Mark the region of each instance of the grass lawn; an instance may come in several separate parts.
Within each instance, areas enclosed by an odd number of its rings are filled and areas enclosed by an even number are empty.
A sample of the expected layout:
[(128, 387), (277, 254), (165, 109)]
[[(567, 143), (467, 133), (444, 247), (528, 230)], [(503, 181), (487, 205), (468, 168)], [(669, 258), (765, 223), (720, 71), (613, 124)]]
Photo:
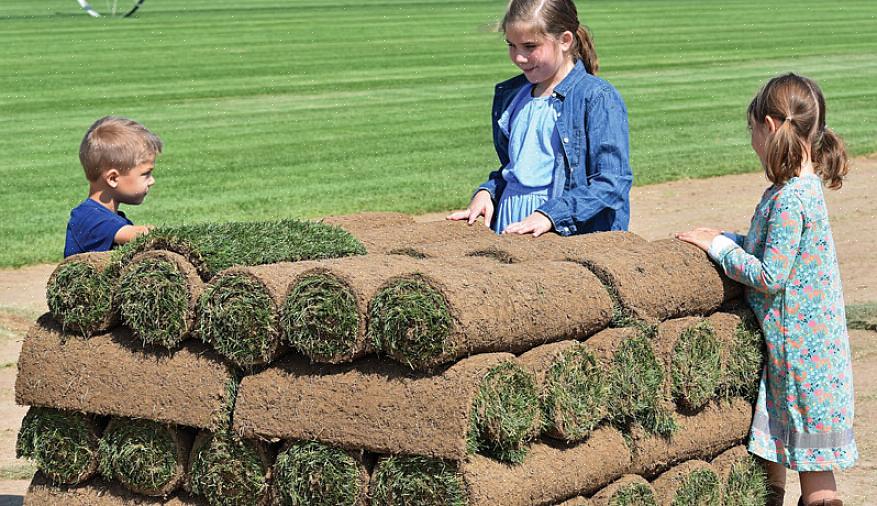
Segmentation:
[[(502, 34), (492, 32), (506, 1), (323, 0), (148, 0), (133, 19), (93, 19), (80, 12), (75, 0), (0, 0), (0, 219), (0, 267), (59, 260), (68, 211), (86, 196), (87, 187), (77, 157), (78, 144), (90, 122), (106, 114), (126, 115), (142, 121), (167, 143), (156, 170), (157, 183), (143, 206), (124, 209), (136, 224), (302, 217), (367, 210), (394, 210), (417, 213), (465, 206), (470, 191), (497, 165), (488, 126), (493, 84), (517, 73), (507, 58)], [(877, 117), (877, 7), (872, 0), (722, 0), (580, 0), (581, 17), (594, 33), (604, 76), (622, 92), (630, 110), (632, 159), (637, 184), (760, 169), (750, 149), (743, 111), (760, 84), (781, 71), (798, 71), (819, 80), (829, 100), (829, 125), (845, 137), (854, 155), (877, 151), (872, 118)]]

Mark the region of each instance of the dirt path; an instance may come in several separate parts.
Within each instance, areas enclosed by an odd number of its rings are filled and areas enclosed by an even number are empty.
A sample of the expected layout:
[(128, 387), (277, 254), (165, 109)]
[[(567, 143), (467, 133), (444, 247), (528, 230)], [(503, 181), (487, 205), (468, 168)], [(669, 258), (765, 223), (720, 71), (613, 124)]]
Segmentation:
[[(731, 230), (746, 231), (754, 207), (767, 183), (762, 174), (744, 174), (703, 180), (681, 181), (633, 189), (631, 230), (649, 239), (659, 239), (696, 226), (713, 226)], [(14, 270), (0, 270), (0, 506), (19, 505), (29, 480), (24, 479), (32, 469), (27, 462), (14, 459), (15, 436), (26, 409), (15, 405), (13, 391), (17, 359), (24, 333), (36, 316), (45, 311), (45, 284), (55, 265), (37, 265)], [(833, 231), (840, 260), (846, 301), (849, 305), (877, 301), (877, 270), (873, 267), (877, 248), (877, 199), (870, 194), (877, 186), (877, 155), (854, 160), (854, 169), (842, 191), (827, 193)], [(877, 483), (872, 479), (877, 473), (877, 332), (852, 331), (856, 396), (856, 436), (861, 455), (859, 465), (837, 477), (848, 506), (864, 506), (877, 496)], [(787, 506), (793, 506), (797, 498), (797, 480), (791, 475)], [(443, 219), (446, 213), (435, 213), (418, 217), (419, 221)]]

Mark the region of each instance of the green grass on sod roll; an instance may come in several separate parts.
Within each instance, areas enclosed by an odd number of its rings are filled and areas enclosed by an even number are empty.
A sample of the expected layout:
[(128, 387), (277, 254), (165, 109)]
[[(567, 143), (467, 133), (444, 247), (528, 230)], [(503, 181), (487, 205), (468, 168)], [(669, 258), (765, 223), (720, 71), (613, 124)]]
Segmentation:
[(676, 429), (676, 424), (666, 406), (664, 389), (665, 370), (655, 355), (651, 341), (657, 331), (654, 326), (640, 324), (638, 333), (624, 341), (613, 357), (610, 368), (609, 417), (613, 424), (625, 428), (637, 422), (650, 432), (667, 436)]
[(290, 345), (313, 360), (324, 361), (351, 354), (356, 351), (359, 328), (359, 317), (355, 298), (349, 288), (334, 276), (315, 274), (301, 279), (290, 291), (283, 306), (280, 325), (283, 335)]
[(676, 494), (671, 506), (714, 506), (721, 503), (721, 483), (716, 473), (709, 469), (696, 469), (683, 479), (682, 485), (677, 489)]
[(641, 483), (634, 483), (625, 486), (616, 492), (609, 501), (609, 506), (657, 506), (657, 500), (652, 489), (648, 485)]
[(274, 302), (263, 285), (249, 276), (235, 274), (221, 277), (213, 283), (208, 284), (199, 299), (197, 312), (198, 316), (197, 330), (200, 338), (211, 345), (218, 352), (239, 366), (247, 367), (269, 361), (279, 342), (277, 327), (277, 313)]
[(734, 464), (724, 486), (722, 506), (764, 506), (768, 493), (768, 486), (766, 474), (761, 466), (750, 456)]
[(687, 409), (694, 410), (704, 407), (715, 395), (721, 380), (721, 368), (722, 344), (718, 339), (712, 326), (707, 321), (702, 321), (684, 330), (679, 337), (674, 347), (671, 362), (672, 392), (673, 398)]
[(302, 441), (291, 444), (279, 454), (275, 462), (273, 479), (276, 493), (284, 506), (355, 506), (366, 491), (361, 489), (367, 485), (363, 483), (361, 475), (361, 464), (351, 455), (343, 450), (312, 441)]
[(109, 480), (116, 479), (137, 493), (159, 492), (177, 477), (179, 449), (168, 427), (155, 421), (143, 419), (127, 419), (117, 418), (110, 422), (99, 442), (99, 472)]
[(98, 436), (95, 423), (89, 415), (47, 408), (31, 407), (24, 418), (17, 438), (16, 453), (17, 458), (27, 458), (32, 460), (43, 473), (53, 481), (68, 484), (76, 484), (90, 477), (97, 468), (98, 448)]
[(607, 415), (607, 403), (609, 391), (609, 383), (605, 372), (592, 352), (580, 347), (574, 347), (563, 352), (561, 356), (551, 367), (547, 373), (543, 390), (543, 429), (549, 432), (553, 429), (564, 436), (567, 441), (577, 441), (587, 437), (590, 433)]
[(198, 270), (203, 279), (208, 280), (222, 270), (235, 265), (261, 265), (281, 262), (332, 258), (362, 254), (366, 253), (364, 246), (353, 236), (341, 228), (323, 223), (295, 220), (281, 220), (277, 221), (206, 223), (157, 228), (127, 244), (119, 257), (120, 264), (124, 265), (140, 251), (164, 249), (176, 252), (187, 258)]
[(122, 275), (118, 287), (119, 310), (123, 322), (146, 344), (153, 344), (169, 348), (175, 348), (187, 334), (186, 316), (188, 312), (190, 300), (185, 278), (174, 263), (161, 259), (152, 258), (142, 260)]
[(470, 451), (484, 454), (501, 461), (516, 463), (522, 462), (526, 454), (525, 442), (535, 435), (535, 426), (539, 416), (540, 406), (538, 395), (532, 375), (513, 362), (504, 362), (490, 369), (485, 376), (481, 383), (473, 404), (470, 425), (469, 443)]
[(372, 506), (465, 506), (468, 502), (462, 477), (453, 463), (420, 456), (392, 456), (380, 460), (374, 470), (370, 487), (371, 502)]
[(239, 438), (235, 435), (227, 432), (219, 432), (212, 435), (207, 443), (201, 446), (193, 455), (189, 470), (189, 484), (193, 493), (204, 497), (211, 506), (248, 506), (261, 503), (258, 499), (264, 497), (268, 492), (267, 469), (258, 450), (253, 443)]
[(84, 263), (72, 262), (59, 267), (55, 277), (47, 287), (47, 304), (52, 314), (60, 318), (65, 329), (70, 328), (86, 335), (92, 335), (112, 311), (115, 277), (105, 272), (99, 272), (94, 266)]
[(721, 398), (741, 397), (754, 402), (758, 393), (758, 387), (764, 362), (765, 345), (762, 332), (753, 318), (745, 318), (743, 322), (736, 328), (734, 338), (729, 351), (724, 373), (718, 392)]
[(453, 319), (444, 296), (424, 280), (417, 276), (397, 278), (377, 293), (370, 305), (369, 312), (370, 316), (369, 329), (376, 349), (413, 368), (417, 368), (430, 363), (433, 358), (447, 351), (447, 339), (453, 329)]

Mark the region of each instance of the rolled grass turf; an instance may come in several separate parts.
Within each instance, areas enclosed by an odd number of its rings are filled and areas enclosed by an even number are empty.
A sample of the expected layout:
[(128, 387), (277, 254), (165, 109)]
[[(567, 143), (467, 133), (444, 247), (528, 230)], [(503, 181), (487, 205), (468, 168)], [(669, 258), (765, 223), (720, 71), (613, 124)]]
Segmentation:
[(115, 417), (111, 420), (104, 431), (99, 443), (99, 471), (107, 480), (116, 480), (134, 493), (150, 496), (166, 496), (175, 491), (184, 481), (193, 435), (193, 431), (174, 426), (170, 426), (146, 419), (132, 419)]
[(98, 466), (98, 440), (102, 423), (92, 415), (49, 408), (31, 407), (23, 419), (17, 438), (16, 447), (16, 458), (28, 458), (53, 482), (65, 484), (78, 484), (87, 480), (96, 473)]
[(667, 371), (660, 357), (656, 354), (653, 341), (657, 331), (654, 326), (643, 324), (635, 327), (608, 329), (600, 332), (587, 340), (585, 344), (599, 356), (604, 357), (608, 364), (608, 419), (614, 425), (627, 432), (632, 425), (639, 425), (649, 432), (666, 436), (672, 434), (676, 427), (672, 414), (672, 408), (666, 387)]
[(540, 394), (540, 404), (542, 408), (542, 430), (545, 435), (569, 442), (579, 441), (587, 437), (608, 415), (608, 405), (609, 385), (607, 364), (584, 344), (577, 341), (562, 341), (537, 347), (519, 356), (519, 362), (534, 375)]
[(597, 492), (591, 499), (593, 506), (658, 506), (658, 501), (654, 489), (649, 482), (639, 475), (633, 474), (626, 474), (608, 486)]
[(117, 277), (110, 267), (112, 263), (110, 251), (74, 255), (66, 259), (57, 266), (47, 282), (46, 297), (48, 308), (53, 316), (62, 326), (64, 330), (82, 334), (87, 336), (104, 331), (118, 324), (118, 312), (114, 299), (114, 294)]
[(287, 442), (277, 456), (273, 469), (272, 479), (276, 501), (283, 506), (363, 506), (368, 505), (369, 473), (364, 462), (364, 456), (362, 452), (347, 451), (314, 441)]
[(554, 506), (593, 506), (592, 501), (587, 498), (580, 496), (575, 497), (557, 504)]
[(96, 335), (88, 339), (65, 337), (59, 325), (47, 314), (40, 317), (25, 337), (19, 358), (16, 382), (16, 402), (23, 405), (48, 406), (97, 414), (141, 418), (198, 428), (215, 429), (227, 422), (227, 414), (231, 401), (229, 387), (236, 382), (236, 372), (217, 355), (201, 343), (190, 341), (175, 351), (151, 348), (144, 349), (133, 346), (130, 332), (120, 326), (109, 333)]
[(745, 446), (741, 445), (732, 448), (724, 452), (711, 461), (711, 464), (718, 474), (722, 482), (723, 489), (722, 496), (722, 506), (760, 506), (765, 504), (768, 494), (768, 484), (765, 470), (747, 450)]
[(348, 232), (360, 242), (369, 254), (388, 254), (401, 248), (405, 248), (420, 244), (440, 242), (476, 240), (480, 237), (488, 237), (495, 234), (487, 228), (482, 226), (469, 226), (464, 222), (441, 220), (428, 222), (394, 224), (389, 226), (375, 227), (339, 223), (339, 227)]
[(739, 297), (742, 292), (741, 286), (725, 277), (703, 251), (694, 246), (675, 239), (669, 239), (650, 242), (632, 242), (621, 248), (615, 248), (604, 255), (583, 257), (577, 260), (595, 273), (611, 292), (616, 303), (615, 326), (624, 326), (632, 320), (644, 320), (652, 322), (692, 315), (707, 314), (715, 310), (725, 302)]
[(725, 353), (724, 344), (709, 320), (692, 317), (664, 321), (658, 326), (655, 340), (655, 348), (669, 374), (669, 389), (671, 397), (682, 410), (695, 411), (701, 409), (716, 397), (722, 377), (722, 358)]
[(673, 417), (677, 430), (669, 437), (657, 436), (635, 426), (629, 436), (632, 459), (631, 465), (627, 472), (651, 478), (664, 471), (673, 465), (687, 460), (696, 459), (708, 460), (725, 450), (739, 444), (749, 432), (753, 412), (752, 405), (744, 399), (738, 398), (726, 401), (717, 401), (710, 404), (699, 413), (692, 415), (677, 413)]
[(699, 460), (691, 460), (676, 466), (655, 479), (652, 485), (661, 504), (671, 506), (714, 506), (721, 503), (722, 484), (718, 475), (709, 463)]
[(482, 258), (457, 258), (422, 262), (416, 271), (389, 279), (370, 302), (368, 331), (378, 352), (414, 369), (427, 370), (471, 354), (498, 351), (521, 352), (541, 344), (567, 339), (583, 338), (605, 327), (611, 315), (611, 301), (598, 279), (580, 266), (567, 262), (544, 262), (536, 270), (527, 264), (504, 265)]
[(421, 455), (450, 460), (463, 460), (474, 450), (484, 451), (497, 457), (512, 460), (520, 458), (525, 442), (533, 436), (539, 410), (537, 394), (531, 377), (520, 368), (511, 354), (497, 353), (469, 357), (436, 374), (415, 373), (397, 364), (370, 358), (346, 365), (311, 364), (304, 358), (290, 355), (258, 374), (245, 377), (241, 384), (234, 412), (234, 429), (246, 437), (277, 438), (291, 440), (314, 440), (349, 449), (364, 449), (375, 453)]
[(204, 498), (210, 506), (267, 506), (270, 502), (270, 473), (273, 457), (266, 445), (258, 441), (242, 439), (229, 431), (225, 430), (216, 433), (202, 432), (196, 436), (191, 452), (188, 482), (191, 492)]
[(380, 459), (375, 467), (369, 487), (372, 506), (465, 506), (469, 504), (464, 482), (456, 463), (422, 456), (389, 456)]
[(206, 506), (206, 501), (181, 491), (166, 497), (149, 497), (134, 494), (117, 483), (107, 481), (99, 477), (94, 477), (86, 483), (76, 486), (60, 485), (52, 482), (42, 472), (37, 472), (33, 478), (22, 503), (27, 506), (129, 506), (133, 505), (144, 506)]
[(316, 363), (342, 363), (352, 361), (372, 352), (371, 340), (367, 336), (367, 320), (369, 303), (387, 279), (418, 269), (419, 262), (393, 255), (367, 255), (321, 261), (310, 268), (302, 271), (292, 280), (282, 306), (280, 324), (284, 341)]
[(749, 307), (737, 307), (728, 310), (717, 312), (709, 316), (707, 320), (725, 345), (726, 352), (723, 356), (722, 375), (717, 395), (724, 398), (743, 397), (754, 403), (756, 399), (765, 359), (765, 343), (760, 327)]
[(148, 251), (134, 256), (131, 261), (123, 270), (119, 279), (117, 295), (121, 322), (131, 330), (135, 338), (146, 344), (173, 349), (189, 336), (195, 322), (195, 304), (205, 285), (194, 266), (180, 255), (169, 251)]

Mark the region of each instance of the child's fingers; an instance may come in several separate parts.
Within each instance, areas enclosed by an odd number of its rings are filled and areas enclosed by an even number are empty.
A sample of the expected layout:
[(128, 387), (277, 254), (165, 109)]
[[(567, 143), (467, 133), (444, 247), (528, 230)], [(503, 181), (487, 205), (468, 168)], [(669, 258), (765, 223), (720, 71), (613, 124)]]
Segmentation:
[(450, 220), (457, 221), (467, 219), (469, 216), (470, 211), (468, 209), (455, 211), (449, 214), (445, 219)]
[(484, 222), (485, 226), (489, 228), (492, 221), (493, 210), (492, 207), (488, 207), (484, 212)]

